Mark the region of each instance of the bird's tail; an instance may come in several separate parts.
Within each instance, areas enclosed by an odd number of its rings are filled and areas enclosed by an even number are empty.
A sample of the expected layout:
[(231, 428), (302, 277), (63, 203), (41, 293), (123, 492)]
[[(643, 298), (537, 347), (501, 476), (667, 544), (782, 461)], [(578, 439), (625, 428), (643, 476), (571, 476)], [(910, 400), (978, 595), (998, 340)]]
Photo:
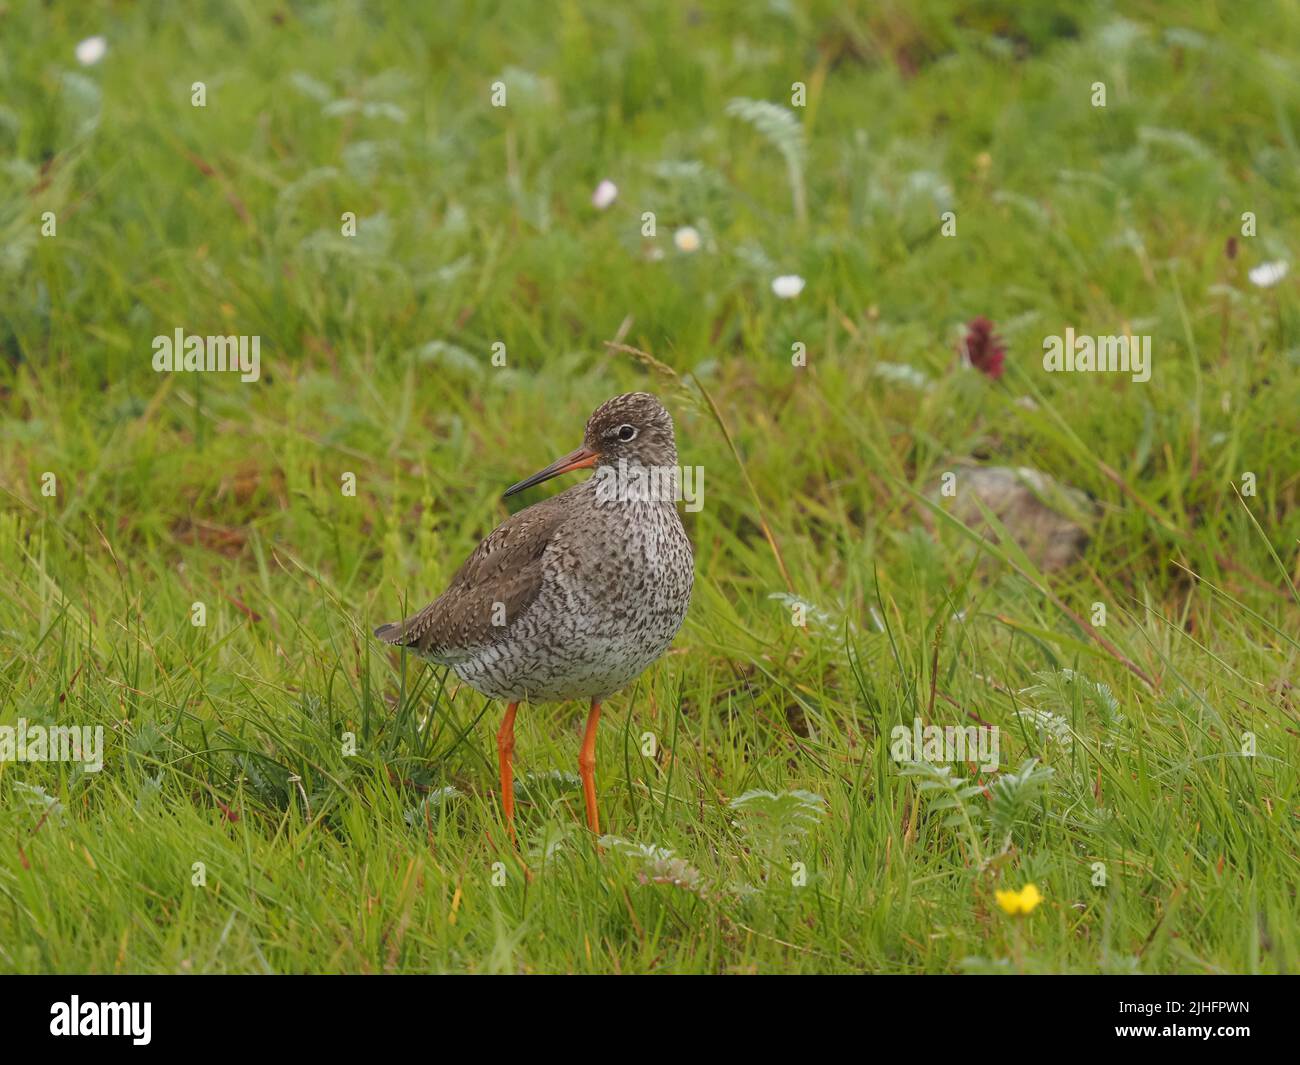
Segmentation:
[(374, 635), (385, 642), (394, 645), (401, 645), (405, 643), (405, 634), (406, 626), (405, 622), (395, 622), (382, 625), (374, 630)]

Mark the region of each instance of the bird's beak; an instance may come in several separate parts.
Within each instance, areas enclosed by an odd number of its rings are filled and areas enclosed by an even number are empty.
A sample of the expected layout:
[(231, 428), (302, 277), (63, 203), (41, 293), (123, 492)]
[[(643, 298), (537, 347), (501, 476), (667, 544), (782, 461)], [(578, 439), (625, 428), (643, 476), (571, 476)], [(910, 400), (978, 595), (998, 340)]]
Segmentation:
[(586, 447), (582, 447), (560, 458), (535, 474), (511, 486), (505, 491), (504, 496), (508, 497), (556, 476), (577, 469), (590, 468), (596, 465), (599, 457), (598, 453)]

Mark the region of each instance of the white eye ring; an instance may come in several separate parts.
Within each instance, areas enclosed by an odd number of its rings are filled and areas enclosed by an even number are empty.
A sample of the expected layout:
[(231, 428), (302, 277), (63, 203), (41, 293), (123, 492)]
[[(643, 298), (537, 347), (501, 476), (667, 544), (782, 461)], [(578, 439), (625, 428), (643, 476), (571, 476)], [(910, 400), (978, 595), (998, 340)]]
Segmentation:
[(617, 436), (620, 441), (628, 442), (634, 439), (637, 435), (637, 429), (633, 426), (629, 424), (625, 424), (617, 428)]

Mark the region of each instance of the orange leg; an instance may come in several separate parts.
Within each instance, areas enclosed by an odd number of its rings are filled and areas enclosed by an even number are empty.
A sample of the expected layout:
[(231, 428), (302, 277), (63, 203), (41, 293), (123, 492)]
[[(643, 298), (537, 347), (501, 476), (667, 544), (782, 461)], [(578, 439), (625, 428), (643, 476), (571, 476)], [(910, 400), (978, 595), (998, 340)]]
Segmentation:
[(593, 700), (588, 717), (584, 739), (579, 757), (579, 769), (582, 782), (586, 809), (587, 823), (592, 832), (598, 835), (600, 831), (594, 777), (596, 735), (600, 717), (600, 702)]
[(515, 840), (512, 757), (515, 745), (514, 736), (514, 723), (518, 702), (510, 702), (497, 736), (501, 790), (501, 797), (506, 824), (511, 840)]

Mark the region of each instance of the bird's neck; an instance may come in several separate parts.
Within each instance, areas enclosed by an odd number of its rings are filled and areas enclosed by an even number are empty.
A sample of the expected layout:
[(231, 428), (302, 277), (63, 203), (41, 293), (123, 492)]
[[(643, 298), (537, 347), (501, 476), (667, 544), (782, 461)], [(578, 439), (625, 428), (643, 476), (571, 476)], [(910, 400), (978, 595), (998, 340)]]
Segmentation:
[(655, 503), (673, 505), (682, 497), (681, 472), (674, 463), (647, 465), (639, 461), (620, 459), (615, 462), (598, 465), (594, 476), (588, 482), (597, 502), (603, 504), (638, 504)]

